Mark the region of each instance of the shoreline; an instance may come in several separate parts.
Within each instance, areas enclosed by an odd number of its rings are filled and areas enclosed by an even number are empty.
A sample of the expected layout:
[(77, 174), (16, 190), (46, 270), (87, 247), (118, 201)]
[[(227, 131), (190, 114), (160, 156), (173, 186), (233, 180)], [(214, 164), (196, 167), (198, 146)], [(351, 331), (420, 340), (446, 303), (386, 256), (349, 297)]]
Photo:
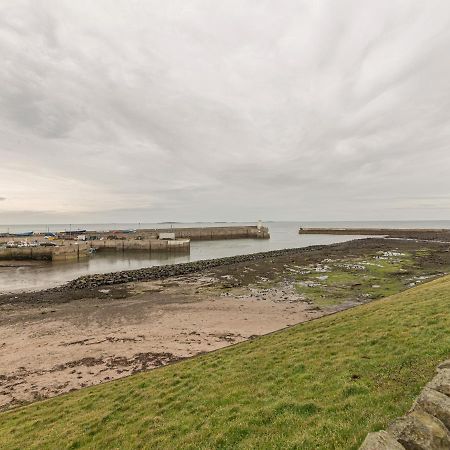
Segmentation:
[(410, 241), (370, 238), (302, 248), (281, 250), (137, 270), (82, 277), (61, 287), (32, 293), (0, 296), (0, 349), (0, 409), (5, 409), (169, 364), (174, 361), (218, 349), (375, 300), (438, 277), (450, 271), (450, 246), (432, 242), (424, 244)]
[(190, 274), (209, 269), (238, 263), (253, 262), (266, 259), (318, 251), (329, 249), (345, 247), (356, 242), (378, 241), (383, 242), (384, 238), (364, 238), (329, 244), (314, 245), (306, 247), (290, 248), (225, 257), (200, 260), (184, 263), (161, 265), (138, 269), (124, 270), (80, 276), (61, 285), (40, 290), (9, 293), (0, 293), (0, 305), (11, 301), (15, 303), (30, 300), (38, 301), (47, 295), (72, 294), (76, 296), (76, 292), (83, 292), (106, 286), (118, 286), (133, 282), (142, 282), (168, 278), (174, 276)]

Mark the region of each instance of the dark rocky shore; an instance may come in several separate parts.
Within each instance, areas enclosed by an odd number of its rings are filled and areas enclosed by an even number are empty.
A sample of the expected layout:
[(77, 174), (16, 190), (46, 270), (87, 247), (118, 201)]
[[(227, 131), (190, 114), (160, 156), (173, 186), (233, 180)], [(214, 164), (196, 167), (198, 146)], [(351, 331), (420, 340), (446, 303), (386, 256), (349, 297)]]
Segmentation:
[[(222, 266), (245, 262), (254, 262), (264, 259), (320, 250), (332, 247), (329, 245), (322, 245), (303, 248), (287, 249), (228, 257), (205, 260), (201, 260), (193, 262), (170, 265), (158, 266), (134, 270), (115, 272), (104, 274), (91, 275), (80, 277), (68, 283), (63, 287), (66, 289), (75, 289), (94, 288), (107, 285), (121, 284), (131, 282), (149, 281), (188, 274)], [(335, 244), (341, 246), (343, 244)]]
[[(61, 286), (34, 292), (26, 292), (18, 294), (6, 294), (0, 295), (0, 304), (13, 303), (27, 303), (50, 302), (62, 303), (76, 299), (98, 295), (98, 289), (102, 287), (109, 287), (112, 298), (122, 298), (127, 296), (127, 290), (126, 283), (150, 281), (200, 272), (220, 267), (234, 267), (243, 263), (257, 264), (259, 262), (269, 262), (274, 265), (282, 264), (288, 262), (291, 257), (303, 257), (325, 258), (331, 255), (337, 256), (360, 252), (371, 248), (373, 251), (395, 248), (399, 243), (415, 249), (419, 243), (411, 239), (362, 238), (334, 244), (312, 246), (301, 248), (286, 249), (198, 261), (171, 265), (157, 266), (147, 268), (83, 276), (73, 280)], [(426, 244), (442, 249), (445, 244), (431, 241)]]
[[(126, 289), (120, 286), (127, 283), (149, 281), (194, 273), (217, 267), (230, 265), (245, 262), (253, 262), (272, 258), (316, 251), (322, 251), (326, 248), (330, 249), (334, 247), (345, 248), (349, 247), (349, 242), (335, 244), (314, 246), (303, 248), (286, 249), (220, 258), (170, 265), (156, 266), (141, 269), (113, 272), (102, 274), (88, 275), (77, 278), (61, 286), (34, 292), (26, 292), (18, 294), (6, 294), (0, 295), (0, 304), (15, 303), (49, 301), (63, 302), (75, 299), (89, 297), (90, 293), (104, 286), (113, 287), (111, 294), (114, 298), (126, 297)], [(356, 240), (351, 242), (360, 242), (364, 240)]]

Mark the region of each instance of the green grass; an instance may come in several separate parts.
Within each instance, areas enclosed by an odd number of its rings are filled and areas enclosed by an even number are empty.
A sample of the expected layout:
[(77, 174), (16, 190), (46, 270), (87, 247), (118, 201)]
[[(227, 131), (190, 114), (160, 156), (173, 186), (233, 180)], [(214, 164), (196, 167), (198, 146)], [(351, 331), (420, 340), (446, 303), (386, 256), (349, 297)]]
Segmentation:
[(226, 349), (159, 369), (31, 405), (0, 415), (0, 449), (52, 448), (129, 449), (141, 448), (176, 449), (357, 449), (367, 432), (384, 428), (390, 420), (406, 412), (425, 383), (431, 378), (437, 364), (450, 355), (450, 277), (445, 277), (399, 294)]

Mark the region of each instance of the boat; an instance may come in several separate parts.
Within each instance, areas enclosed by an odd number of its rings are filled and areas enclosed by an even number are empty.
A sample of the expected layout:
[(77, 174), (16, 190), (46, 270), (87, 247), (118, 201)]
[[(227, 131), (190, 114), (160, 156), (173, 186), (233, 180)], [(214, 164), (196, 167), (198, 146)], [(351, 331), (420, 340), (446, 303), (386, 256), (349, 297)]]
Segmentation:
[(109, 231), (113, 234), (127, 234), (134, 233), (137, 231), (134, 229), (128, 229), (122, 230), (118, 229), (120, 230), (115, 230)]
[(32, 231), (28, 232), (16, 233), (12, 234), (12, 236), (19, 237), (28, 237), (33, 236), (34, 232)]

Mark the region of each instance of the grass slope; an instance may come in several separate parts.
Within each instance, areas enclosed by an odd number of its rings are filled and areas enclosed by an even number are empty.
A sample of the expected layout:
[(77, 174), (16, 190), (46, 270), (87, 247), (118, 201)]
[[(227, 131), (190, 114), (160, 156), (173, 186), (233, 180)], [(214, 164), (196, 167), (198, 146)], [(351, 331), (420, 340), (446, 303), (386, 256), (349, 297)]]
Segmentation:
[(384, 428), (389, 421), (407, 410), (422, 387), (431, 377), (436, 365), (450, 355), (450, 277), (446, 277), (390, 297), (223, 350), (149, 372), (31, 405), (0, 415), (0, 449), (51, 448), (152, 448), (233, 449), (237, 448), (330, 449), (356, 449), (368, 431)]

